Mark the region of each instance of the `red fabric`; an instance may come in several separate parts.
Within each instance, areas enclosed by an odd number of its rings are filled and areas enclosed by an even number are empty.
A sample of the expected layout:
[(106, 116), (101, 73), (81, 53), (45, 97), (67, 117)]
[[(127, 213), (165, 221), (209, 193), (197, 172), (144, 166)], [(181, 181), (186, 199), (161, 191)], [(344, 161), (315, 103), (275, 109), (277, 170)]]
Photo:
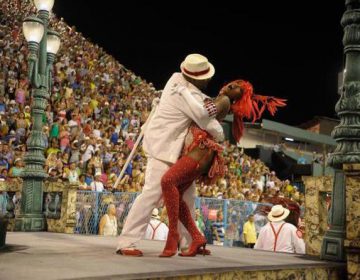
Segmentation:
[(245, 118), (254, 122), (260, 118), (265, 110), (266, 108), (273, 116), (276, 112), (278, 107), (282, 107), (286, 106), (286, 100), (278, 98), (266, 96), (259, 95), (255, 95), (253, 91), (253, 87), (251, 83), (247, 81), (241, 80), (236, 80), (231, 82), (226, 85), (221, 89), (220, 94), (223, 94), (230, 89), (235, 87), (239, 87), (241, 91), (241, 96), (232, 104), (231, 108), (234, 115), (234, 119), (232, 128), (232, 132), (234, 137), (237, 142), (239, 141), (243, 134), (244, 127), (243, 123), (243, 119)]
[[(208, 149), (214, 151), (215, 155), (213, 161), (206, 178), (202, 178), (204, 181), (208, 180), (212, 182), (218, 178), (224, 176), (225, 172), (225, 164), (224, 160), (222, 156), (223, 148), (219, 144), (215, 142), (210, 134), (204, 130), (200, 129), (197, 125), (192, 125), (190, 128), (190, 132), (193, 137), (193, 142), (189, 146), (184, 148), (183, 155), (184, 155), (190, 152), (195, 148), (198, 147), (202, 149)], [(201, 159), (198, 164), (200, 166)]]
[(195, 179), (199, 177), (198, 162), (195, 160), (187, 156), (182, 156), (175, 164), (171, 166), (167, 172), (163, 176), (161, 180), (161, 184), (164, 201), (167, 211), (169, 222), (169, 230), (166, 244), (163, 253), (159, 256), (171, 256), (175, 254), (177, 250), (177, 246), (179, 238), (178, 227), (178, 221), (180, 220), (191, 236), (193, 241), (202, 240), (202, 236), (192, 218), (188, 205), (184, 202), (183, 197), (184, 192), (189, 188)]
[(194, 76), (198, 76), (206, 74), (210, 71), (210, 68), (208, 68), (202, 71), (196, 72), (192, 72), (188, 70), (185, 68), (183, 68), (183, 71), (188, 74)]

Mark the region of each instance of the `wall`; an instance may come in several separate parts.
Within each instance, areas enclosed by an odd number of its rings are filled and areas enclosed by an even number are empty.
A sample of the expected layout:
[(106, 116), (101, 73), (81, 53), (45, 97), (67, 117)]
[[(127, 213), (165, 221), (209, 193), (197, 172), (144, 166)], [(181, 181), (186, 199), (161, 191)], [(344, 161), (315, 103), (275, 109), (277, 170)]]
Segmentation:
[(346, 238), (344, 244), (347, 256), (347, 267), (349, 279), (360, 279), (360, 164), (344, 164), (344, 168), (346, 179)]
[(328, 176), (322, 177), (308, 177), (304, 176), (303, 179), (305, 186), (305, 233), (306, 253), (310, 255), (320, 256), (322, 242), (325, 232), (328, 228), (328, 212), (327, 205), (325, 200), (326, 194), (332, 192), (333, 184), (333, 177)]
[[(61, 210), (61, 214), (60, 219), (55, 219), (47, 218), (46, 221), (47, 231), (52, 232), (69, 233), (73, 233), (76, 222), (75, 212), (76, 202), (76, 197), (77, 185), (71, 185), (66, 182), (61, 182), (45, 181), (43, 191), (46, 192), (62, 192)], [(14, 179), (6, 182), (6, 188), (7, 192), (15, 192), (17, 197), (21, 196), (22, 184), (22, 179)], [(15, 224), (15, 219), (9, 219), (8, 231), (13, 231)], [(15, 215), (18, 215), (20, 212), (20, 204), (18, 203), (15, 207)]]

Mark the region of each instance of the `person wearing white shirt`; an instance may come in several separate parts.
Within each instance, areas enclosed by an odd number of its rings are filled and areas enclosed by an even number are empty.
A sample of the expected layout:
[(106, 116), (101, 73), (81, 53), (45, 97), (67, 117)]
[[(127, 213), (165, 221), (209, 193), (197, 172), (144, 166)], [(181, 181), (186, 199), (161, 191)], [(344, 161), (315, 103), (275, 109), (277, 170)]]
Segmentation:
[[(161, 199), (162, 193), (160, 181), (162, 177), (166, 172), (178, 159), (181, 153), (187, 133), (191, 123), (194, 122), (201, 128), (209, 132), (218, 143), (224, 140), (224, 135), (222, 127), (213, 114), (210, 113), (204, 105), (204, 100), (210, 98), (201, 92), (200, 85), (205, 87), (215, 73), (214, 67), (208, 61), (205, 57), (197, 54), (193, 54), (186, 57), (184, 64), (188, 67), (187, 74), (181, 66), (182, 73), (174, 73), (167, 83), (164, 89), (158, 106), (152, 118), (147, 120), (142, 129), (144, 133), (143, 147), (146, 153), (148, 158), (145, 177), (145, 184), (142, 192), (136, 199), (129, 213), (117, 246), (117, 253), (122, 255), (133, 256), (142, 256), (142, 252), (135, 248), (137, 242), (143, 237), (150, 219), (151, 213), (154, 208), (158, 206)], [(195, 211), (195, 189), (194, 184), (185, 193), (183, 197), (184, 201)], [(186, 238), (186, 242), (190, 245), (191, 237), (182, 227), (181, 236)], [(187, 77), (196, 79), (198, 87), (188, 81)]]
[(271, 211), (268, 215), (269, 222), (261, 229), (256, 243), (254, 249), (270, 251), (277, 252), (292, 253), (301, 254), (305, 254), (305, 245), (304, 241), (301, 237), (299, 230), (293, 225), (284, 221), (289, 215), (290, 211), (281, 205), (276, 205), (272, 207)]
[(144, 239), (151, 240), (160, 240), (162, 241), (167, 239), (169, 229), (168, 229), (167, 225), (160, 221), (159, 210), (155, 207), (152, 213), (151, 219), (147, 227), (145, 234)]
[[(91, 144), (89, 144), (86, 148), (86, 149), (83, 155), (82, 156), (82, 160), (84, 163), (91, 159), (94, 153), (94, 146)], [(88, 141), (89, 140), (88, 136), (87, 138), (84, 138)]]
[(99, 192), (103, 192), (104, 188), (104, 186), (102, 182), (101, 183), (100, 178), (102, 174), (100, 173), (96, 173), (95, 176), (95, 178), (93, 182), (91, 182), (90, 186), (92, 191)]

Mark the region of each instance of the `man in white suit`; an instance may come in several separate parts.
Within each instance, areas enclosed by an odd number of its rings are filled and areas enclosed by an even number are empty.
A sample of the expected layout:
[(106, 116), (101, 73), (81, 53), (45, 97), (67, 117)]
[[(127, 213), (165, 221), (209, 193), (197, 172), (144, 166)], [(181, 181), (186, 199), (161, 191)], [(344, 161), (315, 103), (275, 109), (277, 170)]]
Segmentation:
[[(224, 140), (223, 130), (219, 122), (215, 119), (216, 113), (216, 106), (211, 102), (206, 102), (205, 106), (204, 100), (210, 98), (200, 91), (205, 89), (208, 83), (214, 74), (215, 70), (212, 64), (208, 62), (207, 58), (198, 54), (189, 54), (181, 65), (181, 73), (174, 73), (167, 83), (164, 89), (157, 109), (151, 120), (145, 126), (143, 147), (148, 156), (148, 160), (145, 177), (145, 184), (141, 193), (136, 199), (127, 217), (125, 225), (119, 238), (117, 249), (118, 254), (129, 256), (142, 256), (142, 252), (135, 248), (137, 242), (143, 237), (150, 219), (152, 210), (157, 207), (161, 199), (162, 194), (160, 181), (162, 177), (172, 164), (176, 162), (180, 155), (184, 144), (186, 134), (191, 123), (194, 122), (201, 128), (209, 132), (216, 140), (220, 142)], [(194, 208), (195, 194), (195, 188), (193, 184), (184, 195), (184, 199), (186, 203)], [(189, 244), (191, 240), (183, 227), (181, 231), (183, 238), (184, 236)]]

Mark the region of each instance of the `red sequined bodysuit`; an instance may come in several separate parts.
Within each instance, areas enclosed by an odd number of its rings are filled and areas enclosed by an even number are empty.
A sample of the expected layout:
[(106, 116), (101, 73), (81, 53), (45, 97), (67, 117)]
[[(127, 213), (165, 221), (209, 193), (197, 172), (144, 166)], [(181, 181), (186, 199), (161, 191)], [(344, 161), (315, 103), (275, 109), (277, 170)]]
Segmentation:
[[(202, 180), (207, 181), (213, 182), (218, 178), (224, 176), (225, 170), (225, 165), (224, 160), (222, 156), (223, 150), (222, 146), (217, 143), (209, 133), (204, 130), (200, 129), (196, 124), (192, 124), (189, 129), (189, 131), (185, 139), (185, 143), (182, 154), (184, 156), (196, 148), (205, 149), (215, 152), (215, 156), (213, 158), (211, 166), (207, 174), (199, 174), (199, 176), (202, 175)], [(205, 155), (198, 163), (199, 167), (203, 159), (206, 159)]]

